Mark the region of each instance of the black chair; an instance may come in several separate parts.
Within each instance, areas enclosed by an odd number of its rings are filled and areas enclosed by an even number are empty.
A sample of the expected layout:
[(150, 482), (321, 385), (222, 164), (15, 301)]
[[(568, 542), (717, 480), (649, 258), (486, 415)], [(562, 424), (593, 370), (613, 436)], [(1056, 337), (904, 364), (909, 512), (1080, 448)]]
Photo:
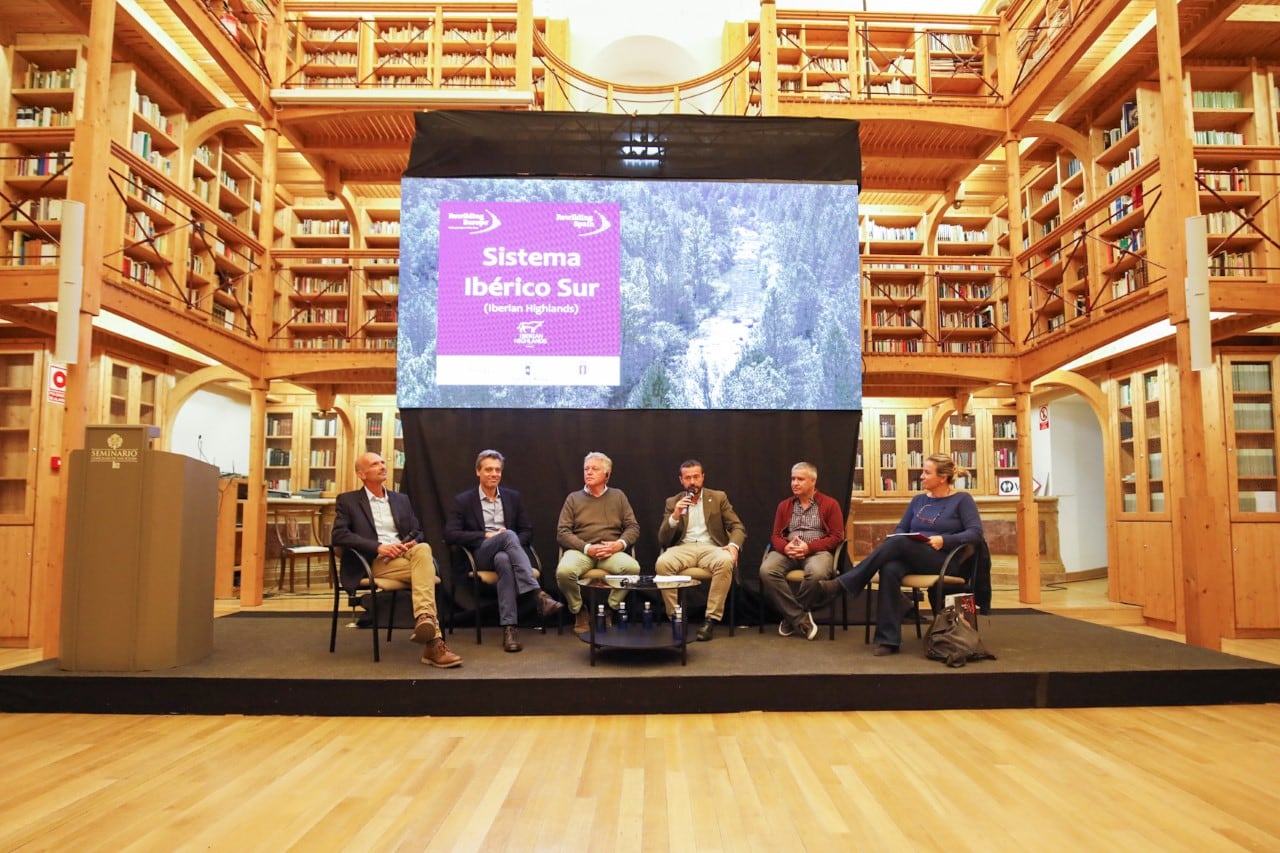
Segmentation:
[[(476, 609), (475, 619), (476, 641), (478, 645), (482, 643), (482, 627), (479, 609), (483, 590), (487, 588), (496, 590), (498, 579), (497, 571), (477, 569), (474, 553), (470, 549), (453, 544), (450, 548), (455, 570), (464, 574), (471, 582), (473, 599)], [(525, 546), (524, 550), (529, 557), (535, 578), (541, 580), (542, 572), (542, 565), (539, 557), (531, 546)], [(557, 614), (557, 634), (563, 634), (563, 607)], [(542, 633), (546, 633), (546, 617), (540, 617), (540, 623), (536, 629)], [(448, 628), (450, 634), (454, 633), (453, 615), (454, 611), (451, 607)]]
[[(949, 552), (937, 574), (909, 574), (902, 577), (901, 588), (911, 590), (917, 638), (922, 638), (922, 623), (920, 611), (923, 598), (922, 591), (936, 588), (936, 600), (940, 602), (946, 594), (974, 592), (974, 582), (977, 573), (971, 565), (967, 578), (960, 573), (961, 569), (972, 561), (978, 550), (973, 544), (961, 544)], [(878, 588), (879, 580), (878, 573), (870, 582), (866, 591), (866, 607), (864, 627), (864, 643), (869, 644), (871, 640), (872, 625), (871, 614), (872, 585)]]
[[(379, 632), (378, 627), (379, 600), (384, 592), (388, 595), (387, 642), (391, 639), (394, 622), (397, 593), (411, 589), (409, 582), (374, 576), (370, 563), (359, 551), (330, 544), (329, 549), (329, 574), (334, 593), (329, 651), (335, 653), (340, 596), (345, 592), (354, 617), (354, 610), (367, 596), (370, 615), (374, 660), (380, 662)], [(437, 590), (441, 583), (438, 561), (433, 557), (436, 573)], [(448, 621), (452, 622), (452, 607)], [(345, 562), (345, 571), (340, 569)]]
[[(841, 602), (843, 630), (848, 630), (848, 602), (847, 595), (842, 589), (839, 595), (828, 601), (828, 618), (829, 640), (835, 641), (836, 612), (835, 608), (837, 599)], [(835, 578), (843, 573), (847, 565), (847, 542), (841, 544), (835, 555)], [(785, 576), (786, 581), (798, 588), (804, 579), (803, 568), (789, 570)], [(762, 584), (759, 618), (759, 634), (764, 632), (764, 614), (765, 598)], [(773, 549), (771, 543), (766, 543), (763, 560)]]

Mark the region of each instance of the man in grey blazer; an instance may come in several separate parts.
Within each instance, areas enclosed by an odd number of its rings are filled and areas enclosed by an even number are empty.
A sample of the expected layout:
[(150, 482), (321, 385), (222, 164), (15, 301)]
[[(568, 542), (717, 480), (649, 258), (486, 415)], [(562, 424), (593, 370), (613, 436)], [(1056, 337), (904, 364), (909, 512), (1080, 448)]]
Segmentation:
[[(715, 627), (723, 617), (725, 600), (731, 588), (733, 570), (747, 531), (724, 492), (705, 488), (703, 466), (698, 460), (690, 459), (681, 463), (679, 478), (683, 490), (665, 501), (664, 516), (658, 534), (660, 548), (664, 549), (656, 561), (655, 572), (659, 575), (681, 574), (694, 566), (711, 572), (705, 621), (696, 634), (697, 641), (711, 641)], [(664, 590), (662, 594), (668, 614), (673, 614), (677, 599), (676, 590)]]
[(505, 457), (496, 450), (487, 449), (480, 452), (476, 460), (477, 487), (457, 494), (444, 531), (445, 543), (465, 548), (473, 553), (477, 570), (496, 572), (500, 623), (503, 628), (503, 647), (506, 652), (522, 651), (517, 632), (518, 598), (527, 596), (535, 601), (539, 615), (544, 617), (558, 612), (564, 606), (541, 589), (525, 549), (530, 544), (533, 528), (524, 508), (521, 493), (509, 488), (500, 488)]
[[(435, 597), (435, 572), (431, 549), (407, 496), (385, 488), (387, 469), (385, 461), (377, 453), (365, 453), (356, 461), (355, 470), (364, 487), (338, 495), (336, 502), (332, 541), (334, 545), (360, 552), (369, 562), (375, 577), (409, 582), (415, 619), (412, 641), (425, 644), (421, 663), (443, 668), (456, 667), (462, 663), (461, 657), (449, 650), (442, 638), (437, 617)], [(353, 573), (363, 577), (363, 568), (345, 552), (341, 570), (345, 579)]]

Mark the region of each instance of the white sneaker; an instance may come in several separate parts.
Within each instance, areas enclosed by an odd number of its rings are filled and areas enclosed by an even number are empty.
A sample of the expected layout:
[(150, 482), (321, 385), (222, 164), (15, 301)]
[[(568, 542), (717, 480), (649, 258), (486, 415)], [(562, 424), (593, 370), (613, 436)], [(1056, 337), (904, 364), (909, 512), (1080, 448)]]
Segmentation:
[(806, 612), (804, 616), (796, 627), (801, 632), (804, 634), (807, 640), (814, 640), (818, 633), (818, 628), (812, 617), (811, 612)]
[(783, 637), (788, 637), (793, 635), (794, 629), (785, 617), (779, 624), (778, 629), (778, 634)]

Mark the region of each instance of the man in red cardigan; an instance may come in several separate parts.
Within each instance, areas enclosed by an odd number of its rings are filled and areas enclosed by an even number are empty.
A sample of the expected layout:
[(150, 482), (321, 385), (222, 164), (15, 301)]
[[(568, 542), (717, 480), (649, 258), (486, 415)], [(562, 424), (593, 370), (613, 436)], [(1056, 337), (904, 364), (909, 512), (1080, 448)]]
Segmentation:
[[(792, 496), (782, 501), (777, 509), (770, 539), (771, 550), (766, 554), (760, 569), (761, 586), (766, 598), (783, 616), (777, 632), (784, 637), (798, 632), (810, 641), (817, 636), (818, 630), (808, 610), (820, 596), (818, 582), (835, 574), (835, 554), (844, 541), (844, 522), (842, 509), (836, 500), (816, 490), (817, 468), (809, 462), (798, 462), (791, 469)], [(793, 594), (786, 580), (787, 571), (803, 568), (804, 576), (797, 593)]]

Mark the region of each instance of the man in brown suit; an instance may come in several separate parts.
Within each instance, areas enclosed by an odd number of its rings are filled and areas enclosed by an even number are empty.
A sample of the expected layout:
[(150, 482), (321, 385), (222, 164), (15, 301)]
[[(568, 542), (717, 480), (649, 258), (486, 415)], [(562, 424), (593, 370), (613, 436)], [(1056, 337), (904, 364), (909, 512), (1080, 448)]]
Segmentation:
[[(663, 550), (656, 562), (655, 570), (658, 575), (681, 574), (696, 566), (711, 573), (705, 621), (695, 636), (698, 641), (709, 641), (713, 638), (714, 628), (723, 617), (725, 600), (731, 588), (734, 567), (738, 561), (739, 553), (747, 532), (724, 492), (705, 488), (703, 466), (698, 460), (690, 459), (680, 464), (680, 480), (682, 491), (666, 499), (663, 519), (658, 532), (659, 545)], [(664, 602), (669, 615), (673, 613), (677, 600), (676, 590), (663, 590)]]

